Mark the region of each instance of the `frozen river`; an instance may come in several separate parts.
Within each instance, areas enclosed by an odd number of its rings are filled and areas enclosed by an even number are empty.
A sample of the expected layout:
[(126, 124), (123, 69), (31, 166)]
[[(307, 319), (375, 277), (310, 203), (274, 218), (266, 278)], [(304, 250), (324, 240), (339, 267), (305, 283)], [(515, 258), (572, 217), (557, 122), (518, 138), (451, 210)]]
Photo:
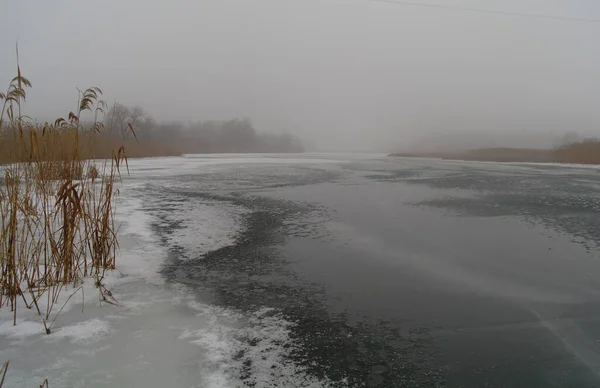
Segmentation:
[(119, 306), (99, 305), (92, 289), (85, 296), (84, 310), (79, 293), (57, 319), (55, 332), (45, 336), (39, 318), (28, 314), (13, 328), (6, 312), (0, 312), (0, 361), (11, 359), (6, 387), (36, 387), (47, 377), (52, 387), (347, 387), (600, 387), (600, 172), (581, 166), (502, 164), (391, 158), (379, 155), (299, 155), (193, 155), (177, 158), (131, 160), (129, 177), (124, 177), (119, 205), (121, 252), (116, 263), (120, 271), (107, 279)]

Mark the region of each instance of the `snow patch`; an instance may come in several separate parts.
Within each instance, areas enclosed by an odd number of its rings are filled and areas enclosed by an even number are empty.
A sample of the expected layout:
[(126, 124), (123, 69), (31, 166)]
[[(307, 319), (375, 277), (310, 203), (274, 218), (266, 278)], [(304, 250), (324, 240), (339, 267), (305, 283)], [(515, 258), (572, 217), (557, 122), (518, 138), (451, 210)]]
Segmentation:
[(103, 336), (109, 333), (110, 329), (109, 322), (95, 318), (90, 320), (62, 327), (55, 332), (51, 334), (49, 338), (67, 338), (74, 342), (91, 342), (99, 340)]
[(17, 326), (13, 325), (13, 321), (5, 321), (0, 324), (0, 335), (5, 336), (9, 338), (21, 338), (30, 336), (34, 335), (38, 335), (45, 332), (43, 324), (39, 322), (28, 321), (24, 320), (17, 320)]

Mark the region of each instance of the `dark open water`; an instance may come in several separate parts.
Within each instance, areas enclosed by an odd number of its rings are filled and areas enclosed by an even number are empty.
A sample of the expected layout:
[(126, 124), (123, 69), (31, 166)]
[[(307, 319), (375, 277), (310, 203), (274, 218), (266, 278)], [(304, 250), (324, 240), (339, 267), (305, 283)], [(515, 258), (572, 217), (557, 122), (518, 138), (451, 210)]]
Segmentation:
[[(236, 162), (227, 169), (189, 171), (188, 175), (166, 178), (152, 186), (157, 198), (168, 197), (184, 203), (198, 200), (243, 210), (243, 228), (233, 245), (193, 258), (182, 259), (182, 252), (174, 247), (163, 273), (170, 281), (184, 283), (215, 304), (250, 312), (266, 307), (292, 323), (288, 361), (307, 368), (312, 375), (341, 386), (364, 387), (600, 387), (600, 172), (594, 169), (580, 169), (555, 166), (504, 165), (384, 158), (340, 158), (334, 163), (287, 164), (280, 156), (275, 164)], [(165, 236), (179, 227), (175, 221), (157, 228)], [(250, 357), (245, 363), (248, 376), (253, 372)], [(274, 375), (272, 386), (282, 386)], [(244, 351), (235, 356), (244, 361)]]

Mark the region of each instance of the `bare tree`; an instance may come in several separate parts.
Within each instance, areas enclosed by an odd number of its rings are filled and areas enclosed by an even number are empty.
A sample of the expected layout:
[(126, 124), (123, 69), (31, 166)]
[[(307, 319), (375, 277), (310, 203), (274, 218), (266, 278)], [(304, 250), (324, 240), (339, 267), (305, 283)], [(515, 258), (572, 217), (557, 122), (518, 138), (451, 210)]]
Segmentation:
[(129, 127), (130, 124), (135, 130), (138, 135), (143, 136), (149, 135), (156, 123), (153, 118), (148, 115), (141, 107), (137, 106), (131, 108), (117, 102), (116, 101), (108, 112), (106, 118), (106, 128), (111, 135), (117, 135), (126, 138), (133, 135)]

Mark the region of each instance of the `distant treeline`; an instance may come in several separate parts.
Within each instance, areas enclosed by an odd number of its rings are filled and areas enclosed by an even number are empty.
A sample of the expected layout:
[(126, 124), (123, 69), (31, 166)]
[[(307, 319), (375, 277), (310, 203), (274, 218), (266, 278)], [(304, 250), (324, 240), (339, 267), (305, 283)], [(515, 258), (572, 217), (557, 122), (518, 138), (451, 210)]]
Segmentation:
[(389, 155), (391, 156), (404, 157), (429, 157), (447, 159), (477, 161), (510, 162), (562, 163), (585, 164), (600, 164), (600, 139), (591, 138), (571, 143), (559, 145), (552, 149), (506, 148), (483, 148), (457, 152), (409, 153), (395, 153)]
[(270, 153), (274, 152), (289, 153), (304, 152), (302, 142), (296, 137), (287, 133), (275, 134), (258, 132), (248, 119), (238, 119), (222, 121), (201, 121), (189, 123), (159, 123), (138, 107), (131, 108), (120, 104), (115, 104), (107, 113), (105, 120), (105, 129), (109, 135), (129, 138), (133, 136), (128, 124), (131, 124), (140, 143), (152, 144), (156, 147), (164, 149), (164, 154), (198, 153)]

